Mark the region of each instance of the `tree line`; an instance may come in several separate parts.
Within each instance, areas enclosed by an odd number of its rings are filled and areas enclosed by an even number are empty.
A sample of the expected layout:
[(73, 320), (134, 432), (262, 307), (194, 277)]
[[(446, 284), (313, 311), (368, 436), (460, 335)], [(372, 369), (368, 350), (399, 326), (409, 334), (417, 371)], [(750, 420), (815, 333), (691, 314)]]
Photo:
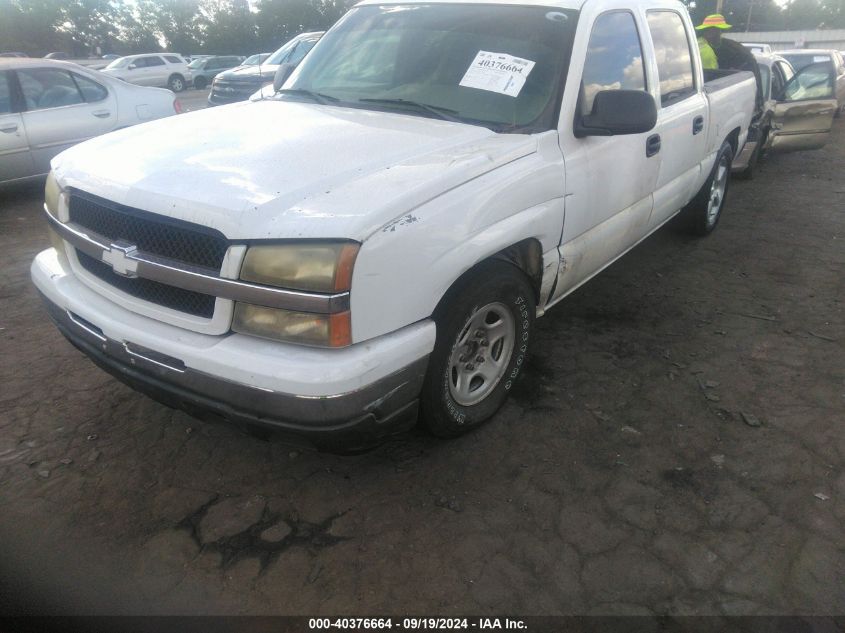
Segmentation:
[[(332, 25), (355, 0), (257, 0), (251, 5), (249, 0), (0, 0), (0, 50), (22, 52), (38, 57), (53, 51), (63, 51), (78, 57), (107, 53), (124, 54), (165, 50), (183, 54), (215, 53), (248, 55), (252, 53), (273, 51), (291, 37), (305, 30), (323, 30)], [(723, 0), (723, 10), (736, 31), (817, 29), (822, 28), (845, 28), (845, 0), (789, 0), (785, 5), (771, 0)], [(692, 11), (694, 21), (699, 21), (716, 9), (717, 0), (698, 0)]]
[[(778, 31), (832, 29), (845, 28), (845, 0), (789, 0), (785, 3), (772, 0), (722, 0), (722, 11), (735, 32), (756, 31)], [(694, 21), (697, 25), (708, 15), (717, 12), (718, 0), (697, 0), (691, 12)], [(682, 0), (685, 4), (690, 5), (690, 0)]]
[(251, 8), (249, 0), (0, 0), (0, 51), (21, 51), (34, 57), (55, 51), (64, 51), (75, 57), (108, 54), (127, 54), (165, 50), (188, 55), (206, 53), (247, 55), (258, 52), (271, 52), (293, 36), (306, 30), (325, 30), (344, 14), (354, 0), (258, 0)]

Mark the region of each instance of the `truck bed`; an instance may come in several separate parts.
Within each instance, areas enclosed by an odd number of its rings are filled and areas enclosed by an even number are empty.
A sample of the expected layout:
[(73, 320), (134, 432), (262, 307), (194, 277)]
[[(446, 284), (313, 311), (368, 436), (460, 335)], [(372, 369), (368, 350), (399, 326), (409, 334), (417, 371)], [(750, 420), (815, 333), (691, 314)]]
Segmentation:
[(754, 75), (750, 71), (727, 70), (704, 70), (704, 92), (710, 104), (710, 122), (720, 122), (709, 126), (707, 146), (708, 155), (714, 155), (727, 135), (736, 129), (740, 130), (737, 140), (736, 155), (740, 154), (745, 144), (752, 117), (755, 110), (757, 85)]

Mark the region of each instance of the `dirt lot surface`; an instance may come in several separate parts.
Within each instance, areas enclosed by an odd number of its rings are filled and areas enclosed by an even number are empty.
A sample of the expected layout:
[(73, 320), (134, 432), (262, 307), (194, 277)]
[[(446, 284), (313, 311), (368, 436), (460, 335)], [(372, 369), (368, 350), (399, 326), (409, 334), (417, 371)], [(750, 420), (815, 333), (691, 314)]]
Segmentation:
[(532, 360), (516, 394), (490, 424), (467, 437), (446, 443), (416, 432), (362, 455), (351, 457), (304, 453), (171, 411), (111, 379), (65, 342), (49, 322), (28, 279), (29, 261), (47, 244), (38, 185), (0, 193), (0, 559), (5, 595), (37, 608), (89, 613), (484, 614), (832, 614), (845, 612), (845, 201), (845, 126), (840, 122), (824, 151), (768, 158), (753, 182), (735, 182), (719, 229), (709, 238), (695, 241), (664, 229), (538, 321)]

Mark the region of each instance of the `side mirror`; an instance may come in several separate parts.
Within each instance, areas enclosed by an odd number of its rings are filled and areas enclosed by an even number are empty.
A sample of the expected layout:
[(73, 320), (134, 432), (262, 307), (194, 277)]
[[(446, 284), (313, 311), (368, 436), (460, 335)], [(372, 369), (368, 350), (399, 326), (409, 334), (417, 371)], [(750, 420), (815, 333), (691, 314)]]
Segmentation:
[(290, 76), (296, 67), (294, 64), (285, 63), (280, 65), (275, 74), (273, 84), (274, 92), (278, 92)]
[(575, 126), (575, 137), (626, 135), (648, 132), (655, 127), (657, 120), (657, 109), (654, 98), (646, 91), (626, 90), (605, 90), (596, 93), (591, 114), (580, 116)]
[(137, 68), (137, 65), (134, 63), (130, 63), (128, 67), (128, 70), (133, 70)]

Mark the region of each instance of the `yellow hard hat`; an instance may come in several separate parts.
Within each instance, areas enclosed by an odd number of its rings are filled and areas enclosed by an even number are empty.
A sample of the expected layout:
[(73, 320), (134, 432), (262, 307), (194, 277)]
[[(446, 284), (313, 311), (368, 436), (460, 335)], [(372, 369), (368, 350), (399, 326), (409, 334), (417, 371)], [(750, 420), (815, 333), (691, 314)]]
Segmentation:
[(695, 30), (704, 30), (710, 28), (716, 28), (724, 30), (732, 28), (726, 21), (722, 14), (711, 14), (706, 17), (701, 25), (697, 26)]

